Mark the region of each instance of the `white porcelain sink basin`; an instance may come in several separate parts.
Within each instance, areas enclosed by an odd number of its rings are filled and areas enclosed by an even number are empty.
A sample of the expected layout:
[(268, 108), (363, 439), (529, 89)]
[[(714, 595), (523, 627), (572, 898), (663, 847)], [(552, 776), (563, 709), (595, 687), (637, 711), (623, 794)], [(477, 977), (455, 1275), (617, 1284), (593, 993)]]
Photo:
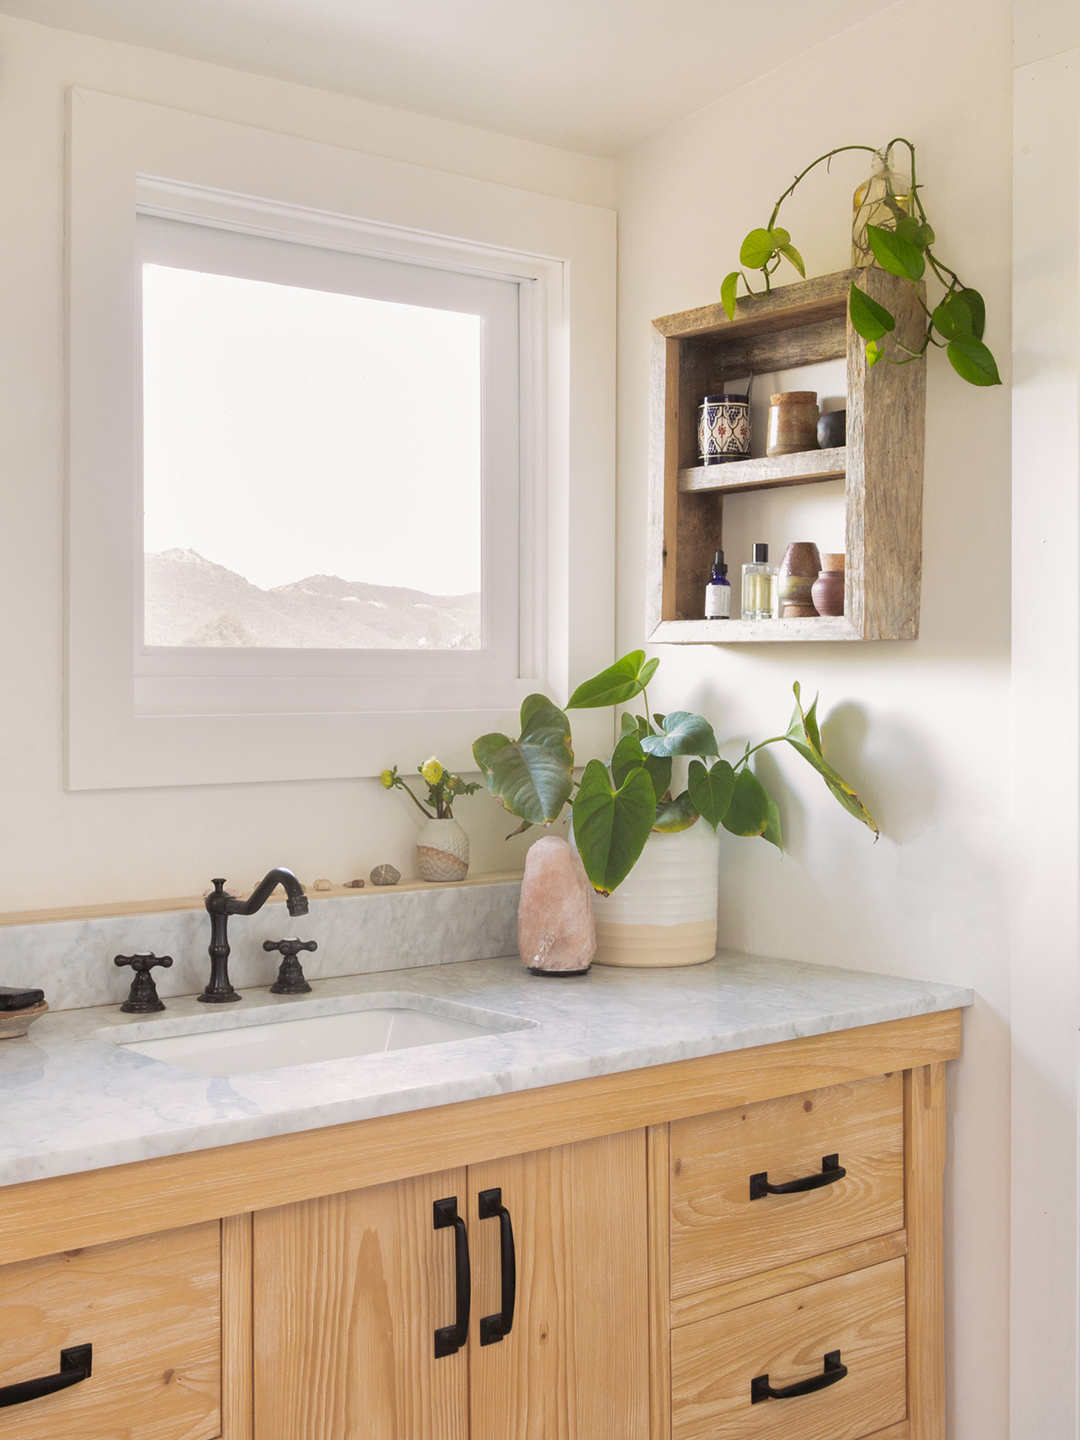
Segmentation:
[(218, 1076), (230, 1076), (459, 1041), (533, 1027), (533, 1022), (443, 1000), (399, 994), (352, 996), (298, 1002), (227, 1015), (196, 1016), (113, 1028), (109, 1034), (122, 1049), (154, 1058), (186, 1071)]

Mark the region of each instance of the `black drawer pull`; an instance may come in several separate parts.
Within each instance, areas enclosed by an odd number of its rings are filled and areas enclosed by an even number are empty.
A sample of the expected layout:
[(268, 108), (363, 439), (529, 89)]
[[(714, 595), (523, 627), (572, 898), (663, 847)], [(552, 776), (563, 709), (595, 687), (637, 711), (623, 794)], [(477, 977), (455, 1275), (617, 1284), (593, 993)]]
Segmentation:
[(467, 1232), (465, 1222), (458, 1214), (456, 1196), (433, 1202), (433, 1225), (436, 1230), (453, 1226), (455, 1231), (455, 1268), (456, 1318), (454, 1324), (436, 1329), (434, 1333), (434, 1353), (436, 1358), (456, 1353), (467, 1342), (471, 1302), (471, 1273)]
[(13, 1384), (0, 1388), (0, 1408), (21, 1404), (60, 1391), (89, 1378), (92, 1370), (92, 1344), (85, 1344), (61, 1350), (59, 1373)]
[(479, 1192), (479, 1219), (498, 1218), (500, 1222), (501, 1302), (501, 1313), (483, 1317), (480, 1322), (480, 1342), (482, 1346), (500, 1341), (511, 1332), (516, 1300), (516, 1254), (510, 1212), (502, 1203), (501, 1187)]
[(770, 1388), (768, 1374), (756, 1377), (751, 1382), (751, 1403), (755, 1404), (768, 1399), (780, 1400), (802, 1396), (817, 1392), (836, 1383), (848, 1374), (847, 1367), (841, 1363), (841, 1353), (838, 1349), (823, 1356), (824, 1373), (784, 1387)]
[(814, 1174), (774, 1186), (768, 1182), (768, 1171), (752, 1175), (749, 1182), (751, 1201), (763, 1198), (769, 1194), (788, 1194), (808, 1191), (822, 1187), (845, 1177), (846, 1170), (840, 1166), (838, 1154), (822, 1157), (822, 1171), (818, 1174)]

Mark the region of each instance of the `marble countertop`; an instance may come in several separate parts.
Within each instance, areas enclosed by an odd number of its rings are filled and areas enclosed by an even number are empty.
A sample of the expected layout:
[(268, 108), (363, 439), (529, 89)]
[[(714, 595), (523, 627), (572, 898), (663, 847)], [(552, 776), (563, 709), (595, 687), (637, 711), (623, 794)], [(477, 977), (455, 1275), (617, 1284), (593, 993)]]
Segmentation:
[[(585, 978), (533, 978), (515, 957), (314, 981), (312, 1001), (359, 995), (391, 1005), (403, 997), (422, 996), (467, 1007), (514, 1018), (525, 1027), (447, 1043), (227, 1077), (191, 1073), (117, 1044), (117, 1027), (140, 1026), (130, 1036), (140, 1038), (161, 1020), (180, 1033), (208, 1020), (208, 1008), (192, 998), (171, 999), (162, 1016), (124, 1016), (116, 1005), (46, 1014), (24, 1038), (0, 1041), (0, 1185), (11, 1184), (682, 1060), (969, 1005), (973, 994), (962, 988), (797, 962), (723, 953), (705, 965), (669, 970), (594, 968)], [(276, 1005), (296, 1006), (298, 1000), (252, 989), (228, 1011), (231, 1023)]]

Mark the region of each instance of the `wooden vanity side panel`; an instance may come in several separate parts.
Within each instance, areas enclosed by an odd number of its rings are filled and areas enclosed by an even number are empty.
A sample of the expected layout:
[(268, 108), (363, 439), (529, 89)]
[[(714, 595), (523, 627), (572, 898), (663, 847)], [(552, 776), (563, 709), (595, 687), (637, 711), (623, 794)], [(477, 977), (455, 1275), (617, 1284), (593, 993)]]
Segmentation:
[(455, 1321), (454, 1230), (433, 1228), (433, 1202), (456, 1195), (461, 1214), (466, 1202), (466, 1171), (455, 1169), (255, 1213), (253, 1286), (255, 1319), (254, 1412), (256, 1440), (468, 1440), (468, 1350), (435, 1358), (434, 1331)]
[[(646, 1134), (640, 1129), (469, 1168), (469, 1230), (473, 1255), (474, 1307), (470, 1344), (471, 1440), (649, 1440), (649, 1352)], [(517, 1306), (511, 1333), (498, 1343), (480, 1346), (479, 1319), (500, 1309), (499, 1223), (477, 1218), (479, 1192), (498, 1186), (512, 1218), (517, 1254)]]
[(945, 1440), (945, 1331), (943, 1193), (946, 1152), (946, 1084), (944, 1063), (911, 1069), (905, 1076), (906, 1202), (910, 1238), (907, 1271), (908, 1410), (912, 1440)]
[[(670, 1128), (671, 1166), (671, 1294), (677, 1298), (904, 1228), (904, 1115), (902, 1075), (892, 1074), (792, 1095), (673, 1123)], [(821, 1172), (823, 1156), (836, 1154), (846, 1173), (839, 1181), (805, 1192), (750, 1198), (750, 1176), (764, 1172), (771, 1183), (780, 1184)]]
[(91, 1377), (65, 1390), (1, 1411), (0, 1432), (6, 1440), (214, 1440), (221, 1434), (221, 1244), (219, 1223), (211, 1222), (146, 1237), (57, 1254), (0, 1268), (0, 1386), (58, 1373), (61, 1349), (89, 1343), (93, 1346)]

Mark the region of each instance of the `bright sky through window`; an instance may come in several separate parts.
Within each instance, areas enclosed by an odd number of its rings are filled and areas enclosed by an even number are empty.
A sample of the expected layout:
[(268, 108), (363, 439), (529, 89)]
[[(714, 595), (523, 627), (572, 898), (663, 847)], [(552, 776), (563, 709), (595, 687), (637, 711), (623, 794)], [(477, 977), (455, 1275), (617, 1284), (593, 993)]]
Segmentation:
[[(146, 642), (153, 644), (424, 648), (473, 648), (479, 644), (481, 523), (481, 321), (480, 316), (146, 263), (143, 275), (144, 546), (146, 553)], [(401, 587), (422, 593), (401, 605), (381, 588)], [(443, 597), (463, 597), (458, 605), (440, 605)]]

